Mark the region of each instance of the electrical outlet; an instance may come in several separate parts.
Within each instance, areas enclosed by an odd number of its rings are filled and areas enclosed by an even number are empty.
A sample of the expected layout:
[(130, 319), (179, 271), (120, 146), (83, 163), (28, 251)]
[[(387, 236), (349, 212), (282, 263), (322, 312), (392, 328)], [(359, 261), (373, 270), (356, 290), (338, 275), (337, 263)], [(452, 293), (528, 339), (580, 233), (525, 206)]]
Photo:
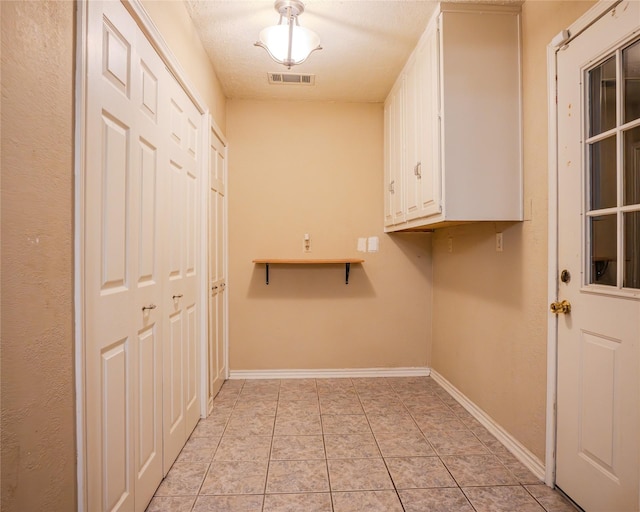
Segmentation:
[(496, 233), (496, 246), (495, 248), (496, 252), (503, 252), (503, 233), (499, 232), (501, 233)]
[(304, 234), (303, 241), (303, 252), (306, 253), (310, 253), (311, 251), (311, 243), (310, 236), (307, 232), (307, 234)]

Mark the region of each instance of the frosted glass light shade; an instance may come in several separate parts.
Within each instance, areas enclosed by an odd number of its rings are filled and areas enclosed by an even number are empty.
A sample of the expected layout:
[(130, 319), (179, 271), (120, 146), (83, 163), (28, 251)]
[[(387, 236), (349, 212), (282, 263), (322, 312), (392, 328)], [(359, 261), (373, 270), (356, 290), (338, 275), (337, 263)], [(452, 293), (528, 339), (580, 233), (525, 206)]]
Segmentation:
[(320, 40), (319, 36), (310, 30), (295, 24), (293, 26), (291, 60), (288, 59), (289, 32), (289, 26), (287, 23), (266, 27), (261, 31), (259, 36), (260, 40), (258, 44), (267, 50), (270, 55), (275, 61), (290, 67), (304, 62), (313, 51), (319, 49)]

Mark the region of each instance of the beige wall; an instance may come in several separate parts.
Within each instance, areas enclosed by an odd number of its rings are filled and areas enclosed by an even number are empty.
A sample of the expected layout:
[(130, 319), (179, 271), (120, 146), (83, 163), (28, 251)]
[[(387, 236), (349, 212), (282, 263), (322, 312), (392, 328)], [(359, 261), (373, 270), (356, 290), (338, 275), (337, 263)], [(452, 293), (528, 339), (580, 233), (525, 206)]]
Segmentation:
[(143, 5), (188, 76), (191, 84), (198, 92), (207, 104), (216, 123), (224, 133), (226, 120), (225, 97), (215, 71), (197, 34), (184, 2), (175, 0), (142, 0)]
[[(66, 512), (76, 509), (76, 494), (73, 311), (73, 155), (75, 4), (70, 1), (32, 2), (0, 1), (2, 32), (2, 105), (1, 163), (2, 167), (1, 218), (1, 381), (2, 408), (1, 459), (1, 507), (3, 512), (46, 510)], [(225, 100), (214, 72), (194, 31), (182, 2), (143, 2), (193, 84), (207, 103), (218, 125), (225, 128)]]
[(1, 499), (3, 512), (20, 512), (41, 510), (72, 511), (76, 506), (73, 321), (73, 78), (74, 4), (70, 2), (4, 2), (0, 3), (2, 23), (2, 89), (1, 122), (2, 126), (1, 261), (2, 311), (1, 337), (2, 439)]
[[(429, 234), (384, 235), (383, 230), (383, 108), (381, 104), (270, 102), (228, 100), (227, 135), (230, 145), (229, 168), (229, 225), (230, 370), (355, 368), (427, 366), (430, 341), (431, 256)], [(361, 266), (352, 266), (350, 284), (344, 285), (344, 267), (271, 267), (271, 284), (265, 285), (264, 267), (251, 264), (254, 258), (301, 258), (356, 257), (360, 255), (367, 261)], [(362, 255), (356, 251), (358, 237), (379, 236), (381, 251)], [(311, 233), (311, 255), (302, 253), (303, 233)]]
[[(230, 175), (230, 241), (231, 369), (421, 366), (430, 363), (430, 301), (431, 271), (430, 234), (387, 235), (382, 234), (382, 110), (381, 105), (230, 102), (228, 110), (212, 71), (198, 67), (204, 60), (181, 3), (145, 1), (145, 5), (192, 80), (231, 140)], [(2, 30), (2, 109), (1, 275), (2, 511), (76, 509), (73, 363), (73, 78), (74, 4), (70, 2), (4, 2), (0, 2)], [(434, 335), (432, 365), (542, 459), (543, 455), (546, 322), (546, 42), (585, 11), (590, 2), (529, 1), (524, 5), (525, 111), (525, 176), (528, 222), (513, 225), (462, 227), (436, 233), (434, 243)], [(253, 268), (251, 258), (300, 256), (304, 232), (312, 233), (312, 257), (354, 256), (358, 236), (380, 236), (380, 253), (364, 255), (365, 265), (353, 268), (351, 284), (344, 286), (342, 268), (273, 268), (271, 285), (265, 287), (263, 268)], [(495, 228), (505, 230), (505, 252), (497, 255), (493, 249)], [(446, 253), (446, 236), (454, 237), (454, 253)]]
[[(432, 366), (543, 461), (545, 448), (547, 284), (547, 90), (546, 47), (552, 37), (572, 23), (591, 6), (594, 2), (529, 0), (523, 6), (523, 38), (525, 223), (469, 225), (438, 231), (433, 240), (434, 285)], [(504, 253), (495, 252), (495, 234), (498, 230), (504, 232)], [(453, 238), (453, 253), (447, 251), (449, 237)]]

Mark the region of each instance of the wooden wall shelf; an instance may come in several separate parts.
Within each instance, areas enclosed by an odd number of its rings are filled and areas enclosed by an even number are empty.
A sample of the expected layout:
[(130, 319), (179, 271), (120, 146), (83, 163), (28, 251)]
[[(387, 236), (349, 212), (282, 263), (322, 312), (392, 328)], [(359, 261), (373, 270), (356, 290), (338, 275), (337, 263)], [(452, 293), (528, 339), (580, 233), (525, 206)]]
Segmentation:
[(254, 259), (253, 264), (264, 264), (266, 273), (266, 285), (269, 285), (269, 265), (276, 265), (328, 265), (345, 264), (345, 284), (349, 283), (350, 264), (360, 264), (364, 262), (364, 259), (354, 258), (322, 259), (298, 259), (265, 258), (261, 259)]

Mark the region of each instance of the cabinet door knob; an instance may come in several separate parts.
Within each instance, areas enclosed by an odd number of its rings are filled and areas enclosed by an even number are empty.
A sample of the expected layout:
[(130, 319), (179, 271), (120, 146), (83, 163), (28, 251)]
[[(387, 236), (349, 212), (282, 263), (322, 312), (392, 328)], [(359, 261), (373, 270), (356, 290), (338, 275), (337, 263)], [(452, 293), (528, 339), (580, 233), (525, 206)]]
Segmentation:
[(394, 193), (394, 186), (395, 180), (392, 180), (389, 185), (389, 191), (390, 193)]
[(414, 172), (415, 176), (419, 179), (421, 179), (421, 162), (419, 162), (415, 165), (414, 170)]
[(183, 297), (183, 294), (176, 294), (178, 295), (174, 295), (173, 294), (172, 299), (178, 299)]
[(152, 310), (157, 308), (158, 307), (154, 304), (151, 304), (147, 306), (143, 306), (142, 309), (143, 312), (147, 310)]

